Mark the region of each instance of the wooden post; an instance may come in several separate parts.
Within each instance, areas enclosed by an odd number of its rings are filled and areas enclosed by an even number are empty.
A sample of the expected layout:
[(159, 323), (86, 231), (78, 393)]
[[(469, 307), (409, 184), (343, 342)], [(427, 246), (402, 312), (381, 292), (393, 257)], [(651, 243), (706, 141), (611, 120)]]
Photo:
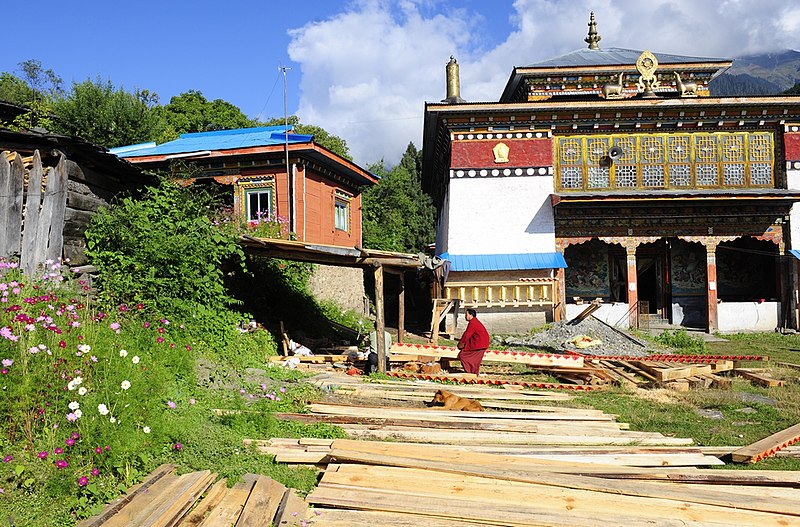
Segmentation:
[(401, 269), (399, 276), (399, 298), (398, 302), (399, 306), (398, 317), (398, 343), (403, 343), (404, 339), (405, 308), (405, 288), (404, 273)]
[(638, 305), (638, 285), (636, 255), (636, 245), (632, 243), (626, 246), (627, 264), (627, 294), (629, 309), (629, 325), (634, 328), (638, 327), (639, 308)]
[(708, 311), (708, 333), (712, 333), (718, 329), (718, 310), (717, 277), (717, 272), (715, 255), (718, 242), (716, 240), (708, 242), (706, 246), (707, 256), (707, 289)]
[(556, 280), (555, 284), (556, 291), (553, 291), (554, 309), (553, 317), (555, 322), (561, 321), (566, 319), (566, 292), (565, 269), (561, 268), (556, 270)]
[(385, 363), (387, 350), (385, 348), (385, 332), (384, 309), (384, 278), (383, 267), (380, 263), (376, 263), (374, 271), (375, 285), (376, 328), (376, 334), (377, 338), (376, 349), (378, 357), (378, 371), (382, 373), (386, 371)]

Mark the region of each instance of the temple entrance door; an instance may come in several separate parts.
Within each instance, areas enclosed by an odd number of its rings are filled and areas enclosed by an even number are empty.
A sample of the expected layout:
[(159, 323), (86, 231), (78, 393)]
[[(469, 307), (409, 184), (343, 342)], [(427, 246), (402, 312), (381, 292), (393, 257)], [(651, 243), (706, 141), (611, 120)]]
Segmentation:
[(668, 249), (667, 245), (662, 239), (657, 242), (641, 245), (637, 251), (637, 272), (638, 298), (640, 303), (648, 302), (648, 313), (664, 320), (668, 320), (670, 316), (668, 288), (667, 257)]

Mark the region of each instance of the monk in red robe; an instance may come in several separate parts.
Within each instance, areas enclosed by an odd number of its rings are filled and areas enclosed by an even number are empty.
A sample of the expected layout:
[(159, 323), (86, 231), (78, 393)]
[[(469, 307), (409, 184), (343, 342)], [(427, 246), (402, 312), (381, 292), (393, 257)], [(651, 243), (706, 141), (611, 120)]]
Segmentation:
[(460, 351), (457, 357), (461, 362), (465, 371), (472, 374), (478, 375), (485, 351), (489, 348), (490, 337), (484, 325), (477, 319), (475, 310), (470, 308), (466, 310), (465, 317), (468, 323), (467, 327), (460, 339), (457, 346)]

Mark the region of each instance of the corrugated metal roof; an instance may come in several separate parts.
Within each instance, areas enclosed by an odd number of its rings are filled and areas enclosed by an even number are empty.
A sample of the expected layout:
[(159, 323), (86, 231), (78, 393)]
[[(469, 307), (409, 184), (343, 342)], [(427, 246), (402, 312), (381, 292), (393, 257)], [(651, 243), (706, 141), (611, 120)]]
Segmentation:
[[(122, 146), (109, 151), (121, 158), (132, 157), (164, 155), (265, 146), (285, 144), (287, 140), (284, 126), (271, 126), (267, 127), (250, 128), (182, 134), (178, 139), (157, 145), (153, 143), (146, 143), (139, 145)], [(314, 135), (305, 135), (288, 133), (288, 140), (290, 144), (311, 142)]]
[(503, 270), (550, 269), (568, 267), (562, 253), (555, 252), (550, 253), (531, 253), (497, 254), (457, 255), (445, 253), (438, 256), (451, 262), (451, 271), (478, 271)]
[[(563, 55), (530, 65), (524, 68), (572, 67), (618, 65), (634, 65), (643, 51), (618, 48), (611, 48), (595, 50), (582, 48)], [(703, 62), (729, 62), (729, 59), (684, 56), (661, 53), (653, 53), (660, 64), (683, 64)]]

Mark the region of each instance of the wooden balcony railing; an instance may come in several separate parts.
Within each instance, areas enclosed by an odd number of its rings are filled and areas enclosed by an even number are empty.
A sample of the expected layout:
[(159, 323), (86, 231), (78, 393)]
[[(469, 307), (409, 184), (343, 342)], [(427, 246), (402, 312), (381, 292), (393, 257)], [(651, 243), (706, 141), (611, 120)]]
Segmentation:
[(557, 279), (544, 278), (540, 279), (523, 279), (514, 282), (504, 281), (461, 282), (445, 284), (445, 299), (460, 299), (462, 307), (517, 307), (554, 306), (557, 302)]

